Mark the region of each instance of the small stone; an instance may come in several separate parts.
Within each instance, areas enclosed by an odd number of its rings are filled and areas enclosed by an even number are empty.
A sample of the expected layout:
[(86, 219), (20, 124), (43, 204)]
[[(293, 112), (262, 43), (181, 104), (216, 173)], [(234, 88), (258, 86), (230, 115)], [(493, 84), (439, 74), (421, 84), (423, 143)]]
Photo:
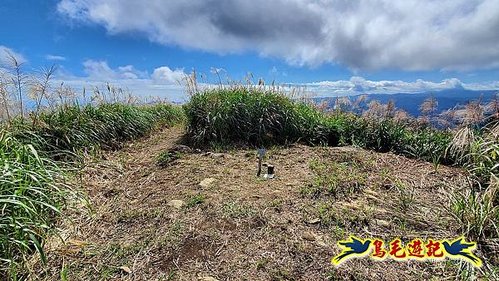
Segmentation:
[(316, 218), (312, 219), (306, 222), (309, 224), (316, 224), (320, 222), (321, 220), (319, 218)]
[(388, 221), (379, 219), (375, 219), (375, 221), (376, 225), (380, 226), (389, 227), (390, 225), (390, 223)]
[(69, 239), (67, 243), (73, 246), (79, 247), (82, 248), (88, 245), (88, 242), (83, 241), (81, 240), (73, 239)]
[(213, 277), (206, 276), (204, 277), (199, 277), (198, 280), (201, 281), (219, 281), (219, 280)]
[(120, 269), (124, 272), (128, 274), (131, 274), (132, 271), (131, 270), (128, 266), (122, 266), (118, 268)]
[(310, 241), (315, 241), (316, 239), (316, 235), (310, 232), (305, 232), (302, 234), (302, 238), (305, 240)]
[(181, 209), (185, 204), (185, 202), (181, 200), (171, 200), (167, 205), (169, 206), (177, 209)]
[(322, 247), (328, 247), (328, 246), (322, 239), (318, 239), (317, 242), (318, 245)]
[(200, 187), (204, 188), (208, 188), (212, 186), (212, 184), (217, 180), (214, 178), (206, 178), (202, 180), (199, 184)]
[(170, 151), (186, 153), (192, 152), (192, 149), (189, 147), (185, 145), (177, 145), (173, 146), (170, 150)]

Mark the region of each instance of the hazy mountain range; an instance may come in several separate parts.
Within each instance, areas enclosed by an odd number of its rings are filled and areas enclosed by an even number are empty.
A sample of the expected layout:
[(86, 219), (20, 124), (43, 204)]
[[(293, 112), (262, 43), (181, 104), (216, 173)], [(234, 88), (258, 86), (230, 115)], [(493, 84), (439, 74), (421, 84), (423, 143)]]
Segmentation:
[[(499, 94), (499, 90), (493, 90), (479, 91), (463, 89), (449, 89), (447, 90), (415, 93), (375, 94), (366, 93), (368, 98), (367, 103), (371, 100), (377, 100), (383, 103), (386, 103), (391, 100), (395, 101), (395, 106), (406, 111), (413, 116), (419, 116), (420, 114), (419, 107), (425, 99), (432, 97), (436, 98), (438, 102), (437, 112), (441, 112), (448, 109), (465, 105), (471, 101), (481, 100), (483, 104), (489, 102)], [(333, 108), (337, 97), (317, 97), (312, 99), (316, 102), (320, 102), (327, 101), (330, 108)], [(353, 102), (360, 95), (349, 96)]]

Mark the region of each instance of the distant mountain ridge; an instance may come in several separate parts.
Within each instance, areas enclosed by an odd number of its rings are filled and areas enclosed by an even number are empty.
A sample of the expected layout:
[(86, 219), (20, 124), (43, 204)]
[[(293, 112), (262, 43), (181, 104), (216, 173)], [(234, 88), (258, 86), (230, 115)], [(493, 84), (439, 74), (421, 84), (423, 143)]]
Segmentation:
[[(386, 103), (391, 100), (395, 101), (395, 106), (406, 111), (411, 115), (416, 117), (420, 115), (419, 107), (425, 99), (433, 97), (438, 101), (437, 112), (441, 112), (445, 110), (451, 109), (457, 106), (462, 106), (472, 101), (481, 100), (482, 104), (489, 102), (499, 94), (499, 90), (487, 90), (481, 91), (462, 89), (447, 89), (447, 90), (413, 93), (377, 94), (379, 93), (371, 94), (367, 93), (363, 94), (348, 96), (353, 101), (358, 97), (362, 95), (367, 95), (368, 99), (367, 102), (373, 100), (377, 100), (382, 103)], [(318, 103), (325, 101), (327, 102), (329, 108), (333, 108), (337, 97), (316, 97), (312, 99)]]

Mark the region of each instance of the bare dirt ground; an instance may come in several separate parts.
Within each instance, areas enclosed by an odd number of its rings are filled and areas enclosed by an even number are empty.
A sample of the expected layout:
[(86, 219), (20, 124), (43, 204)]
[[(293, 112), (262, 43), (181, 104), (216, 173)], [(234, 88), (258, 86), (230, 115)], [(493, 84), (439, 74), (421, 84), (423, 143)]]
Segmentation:
[[(454, 279), (463, 273), (463, 264), (455, 261), (419, 262), (374, 261), (366, 258), (349, 260), (337, 268), (331, 264), (331, 258), (339, 253), (337, 242), (353, 234), (366, 238), (376, 237), (390, 239), (398, 236), (405, 242), (415, 237), (452, 238), (459, 236), (459, 228), (449, 214), (449, 190), (465, 187), (466, 176), (461, 170), (442, 166), (435, 168), (432, 164), (389, 154), (381, 154), (350, 147), (331, 148), (296, 145), (285, 148), (269, 148), (266, 161), (275, 166), (277, 178), (268, 180), (256, 177), (256, 151), (242, 149), (222, 152), (192, 151), (178, 145), (184, 131), (180, 128), (171, 128), (155, 133), (150, 137), (128, 144), (121, 151), (104, 153), (101, 158), (89, 161), (77, 182), (88, 196), (89, 207), (82, 205), (78, 211), (68, 211), (61, 223), (62, 235), (54, 238), (47, 244), (48, 266), (34, 272), (32, 278), (39, 280), (323, 280), (403, 280)], [(176, 150), (177, 159), (162, 167), (157, 165), (157, 155), (172, 148)]]

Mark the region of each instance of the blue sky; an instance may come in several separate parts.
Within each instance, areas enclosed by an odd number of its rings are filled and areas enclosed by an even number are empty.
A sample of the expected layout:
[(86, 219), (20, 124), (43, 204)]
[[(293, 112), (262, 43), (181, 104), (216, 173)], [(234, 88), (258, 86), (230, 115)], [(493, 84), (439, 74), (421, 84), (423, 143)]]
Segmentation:
[(0, 4), (0, 48), (8, 50), (26, 61), (24, 67), (27, 72), (55, 63), (59, 65), (57, 78), (77, 87), (107, 82), (124, 85), (140, 95), (158, 95), (175, 100), (184, 99), (181, 87), (176, 81), (193, 70), (205, 75), (208, 83), (216, 81), (211, 69), (223, 69), (223, 75), (241, 81), (249, 71), (255, 77), (283, 84), (303, 84), (319, 95), (336, 95), (366, 92), (412, 92), (463, 87), (473, 89), (499, 89), (499, 0), (471, 1), (451, 0), (433, 1), (366, 1), (256, 0), (251, 2), (242, 0), (142, 1), (124, 0), (3, 0)]

